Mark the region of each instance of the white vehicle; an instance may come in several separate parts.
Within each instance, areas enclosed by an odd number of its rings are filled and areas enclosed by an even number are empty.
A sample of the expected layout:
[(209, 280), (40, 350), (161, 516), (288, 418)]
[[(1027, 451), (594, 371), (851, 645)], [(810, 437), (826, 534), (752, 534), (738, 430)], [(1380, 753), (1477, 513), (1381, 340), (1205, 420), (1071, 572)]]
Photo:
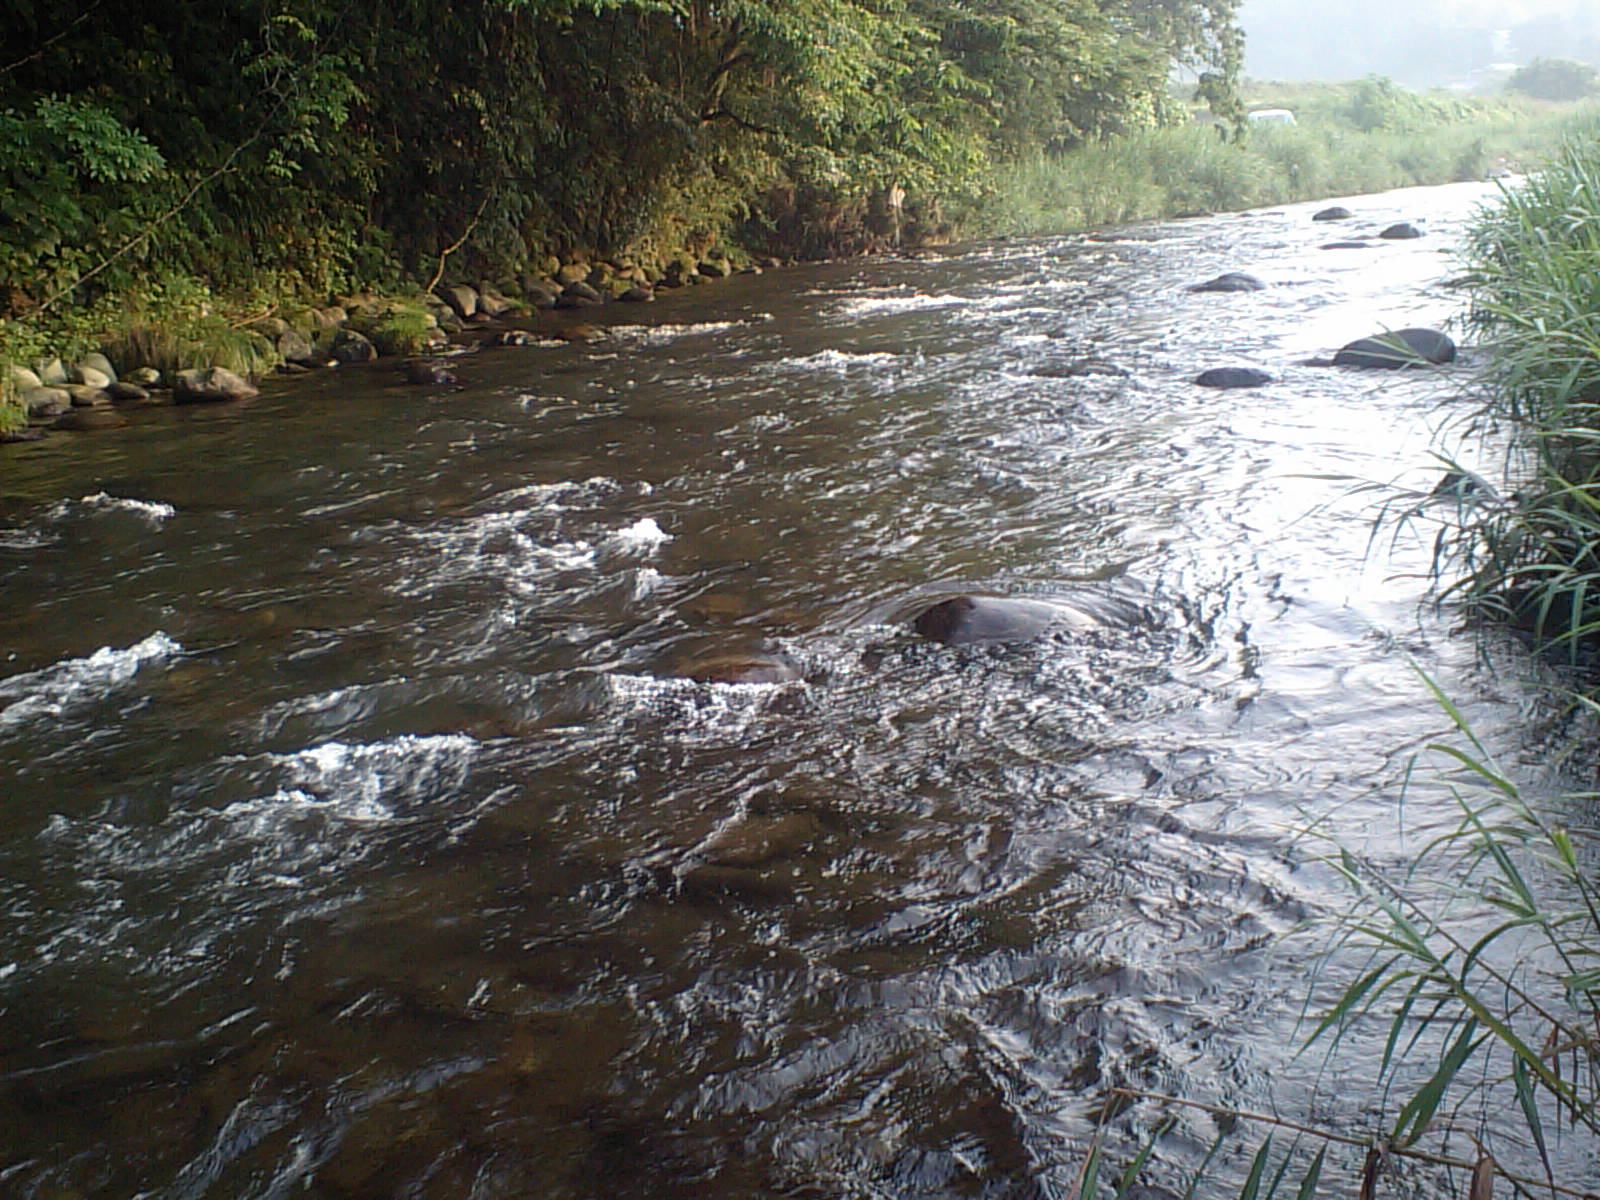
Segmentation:
[(1297, 122), (1292, 111), (1282, 108), (1271, 108), (1252, 111), (1247, 114), (1247, 119), (1253, 124), (1294, 126)]

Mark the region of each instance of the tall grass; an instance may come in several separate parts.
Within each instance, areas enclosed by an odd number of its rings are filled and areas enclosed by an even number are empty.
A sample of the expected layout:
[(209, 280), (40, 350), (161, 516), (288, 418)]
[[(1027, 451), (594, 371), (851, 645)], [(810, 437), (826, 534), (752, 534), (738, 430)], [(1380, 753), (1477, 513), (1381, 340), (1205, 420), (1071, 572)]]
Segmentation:
[(1484, 379), (1490, 415), (1509, 419), (1518, 431), (1513, 499), (1470, 505), (1449, 543), (1462, 575), (1456, 591), (1476, 606), (1510, 616), (1530, 629), (1542, 643), (1592, 663), (1600, 643), (1600, 126), (1597, 122), (1573, 137), (1552, 167), (1505, 194), (1499, 206), (1480, 220), (1469, 247), (1470, 324), (1493, 351)]
[(1347, 124), (1306, 123), (1252, 128), (1237, 142), (1220, 136), (1218, 127), (1197, 125), (1148, 131), (1090, 145), (1061, 155), (1042, 155), (999, 169), (990, 181), (990, 194), (969, 223), (995, 233), (1018, 235), (1047, 234), (1199, 211), (1234, 211), (1257, 206), (1485, 177), (1492, 164), (1531, 167), (1555, 155), (1573, 118), (1570, 109), (1533, 112), (1497, 112), (1469, 121), (1417, 131), (1360, 130)]

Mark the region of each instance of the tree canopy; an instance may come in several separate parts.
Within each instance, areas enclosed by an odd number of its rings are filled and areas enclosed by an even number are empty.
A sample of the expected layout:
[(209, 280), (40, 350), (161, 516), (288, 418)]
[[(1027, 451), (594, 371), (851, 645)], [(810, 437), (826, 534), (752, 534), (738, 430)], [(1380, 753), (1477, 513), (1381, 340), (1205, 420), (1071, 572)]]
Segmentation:
[(923, 222), (979, 179), (986, 164), (1170, 119), (1167, 81), (1179, 64), (1207, 74), (1223, 97), (1241, 58), (1234, 0), (455, 0), (451, 2), (320, 0), (17, 0), (0, 13), (0, 43), (16, 57), (0, 66), (0, 202), (0, 261), (8, 312), (23, 312), (114, 255), (98, 286), (157, 265), (212, 282), (270, 277), (277, 287), (311, 292), (425, 276), (441, 250), (471, 233), (466, 254), (486, 273), (570, 249), (660, 255), (740, 227), (790, 253), (850, 250), (876, 197), (895, 186)]

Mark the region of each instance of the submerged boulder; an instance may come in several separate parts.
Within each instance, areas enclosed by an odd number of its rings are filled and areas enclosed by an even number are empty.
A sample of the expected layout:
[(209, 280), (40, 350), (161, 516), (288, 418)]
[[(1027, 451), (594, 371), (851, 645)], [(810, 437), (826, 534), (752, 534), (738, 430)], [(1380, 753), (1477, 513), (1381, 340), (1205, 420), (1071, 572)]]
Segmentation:
[(678, 675), (700, 682), (731, 684), (773, 684), (790, 682), (801, 678), (798, 668), (790, 661), (778, 656), (759, 653), (724, 652), (705, 655), (686, 661), (678, 666)]
[(1195, 293), (1218, 292), (1235, 292), (1263, 290), (1267, 285), (1255, 276), (1240, 272), (1228, 272), (1205, 282), (1191, 286), (1188, 290)]
[(1365, 241), (1345, 240), (1323, 244), (1320, 248), (1324, 250), (1363, 249), (1368, 249), (1372, 248), (1371, 244)]
[(425, 386), (449, 386), (458, 384), (457, 378), (444, 361), (437, 359), (410, 359), (404, 365), (404, 376), (408, 383)]
[(1333, 358), (1333, 365), (1393, 369), (1413, 366), (1441, 364), (1453, 361), (1457, 353), (1455, 344), (1448, 336), (1439, 331), (1423, 328), (1407, 328), (1356, 340), (1341, 348)]
[(1389, 226), (1378, 234), (1380, 238), (1393, 240), (1416, 239), (1424, 236), (1423, 231), (1415, 225), (1409, 222), (1399, 222)]
[(1199, 386), (1223, 389), (1250, 388), (1262, 386), (1273, 381), (1273, 377), (1266, 372), (1255, 368), (1229, 367), (1208, 369), (1193, 380)]
[(1032, 640), (1062, 621), (1068, 615), (1055, 605), (1024, 598), (961, 595), (941, 601), (922, 611), (911, 622), (912, 629), (925, 638), (947, 645), (959, 645), (984, 642), (1016, 642)]
[(1319, 222), (1335, 221), (1349, 219), (1352, 215), (1351, 211), (1341, 206), (1332, 206), (1321, 210), (1313, 215), (1312, 220)]

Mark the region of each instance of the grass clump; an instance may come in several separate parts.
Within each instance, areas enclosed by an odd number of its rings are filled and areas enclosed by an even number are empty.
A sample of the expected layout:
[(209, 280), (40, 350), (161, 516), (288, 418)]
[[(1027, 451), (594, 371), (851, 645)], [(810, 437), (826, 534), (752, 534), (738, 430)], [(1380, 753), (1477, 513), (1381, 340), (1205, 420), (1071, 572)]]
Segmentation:
[(1482, 217), (1469, 244), (1470, 324), (1494, 352), (1484, 376), (1490, 415), (1508, 419), (1519, 433), (1513, 460), (1514, 494), (1469, 506), (1448, 541), (1461, 577), (1454, 590), (1479, 609), (1509, 617), (1530, 630), (1542, 645), (1562, 651), (1572, 661), (1593, 665), (1600, 642), (1600, 123), (1573, 137), (1552, 167), (1505, 194), (1499, 206)]
[(437, 317), (419, 300), (402, 300), (389, 300), (374, 315), (352, 322), (360, 331), (370, 338), (379, 354), (386, 356), (403, 356), (421, 353), (436, 343), (438, 326)]

